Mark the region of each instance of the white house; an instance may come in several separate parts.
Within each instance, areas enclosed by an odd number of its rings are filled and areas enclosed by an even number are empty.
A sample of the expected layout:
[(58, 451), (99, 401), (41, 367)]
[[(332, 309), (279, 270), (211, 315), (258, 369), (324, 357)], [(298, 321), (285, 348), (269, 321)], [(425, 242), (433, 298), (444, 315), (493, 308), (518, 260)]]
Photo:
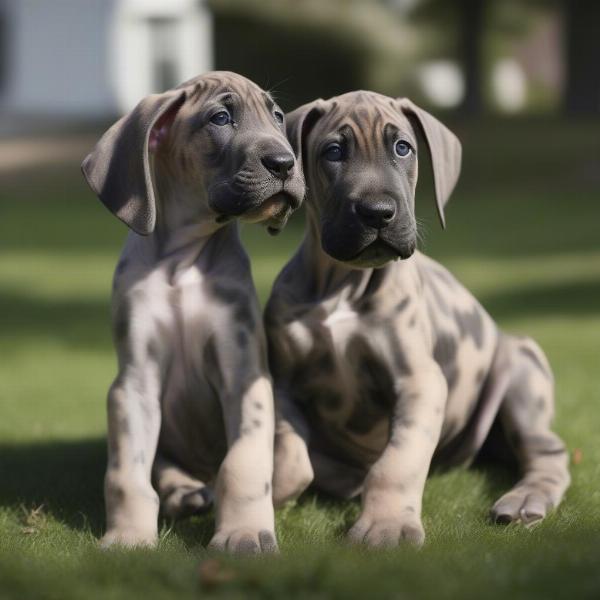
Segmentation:
[(205, 0), (0, 0), (0, 109), (4, 116), (47, 118), (75, 118), (79, 119), (108, 117), (128, 110), (142, 97), (152, 92), (161, 91), (197, 74), (212, 69), (212, 19)]

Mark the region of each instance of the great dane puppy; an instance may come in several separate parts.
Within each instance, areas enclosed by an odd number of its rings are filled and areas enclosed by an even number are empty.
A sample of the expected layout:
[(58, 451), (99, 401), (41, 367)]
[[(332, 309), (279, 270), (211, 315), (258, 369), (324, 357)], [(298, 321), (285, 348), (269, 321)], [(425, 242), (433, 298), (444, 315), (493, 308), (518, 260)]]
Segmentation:
[(362, 513), (348, 534), (351, 540), (373, 546), (394, 545), (404, 538), (420, 545), (425, 539), (421, 519), (422, 493), (432, 458), (442, 464), (469, 464), (480, 450), (496, 419), (507, 435), (524, 475), (521, 480), (491, 508), (495, 521), (533, 523), (558, 504), (569, 484), (568, 459), (563, 442), (549, 429), (553, 413), (553, 378), (546, 358), (534, 340), (502, 334), (484, 309), (444, 267), (416, 251), (417, 233), (414, 204), (417, 175), (417, 135), (423, 135), (431, 157), (439, 217), (444, 225), (444, 207), (460, 173), (461, 144), (445, 126), (407, 99), (394, 99), (370, 92), (354, 92), (325, 101), (318, 100), (288, 114), (288, 135), (303, 166), (307, 187), (307, 233), (302, 245), (277, 279), (265, 315), (277, 411), (274, 484), (275, 505), (300, 494), (313, 479), (317, 487), (348, 499), (362, 492)]
[(210, 505), (214, 491), (216, 507), (216, 531), (210, 545), (234, 551), (276, 551), (271, 488), (274, 416), (272, 387), (267, 365), (265, 336), (247, 255), (241, 246), (236, 218), (265, 222), (271, 232), (278, 232), (304, 195), (304, 179), (285, 135), (284, 116), (270, 95), (248, 80), (234, 73), (214, 72), (194, 78), (175, 89), (143, 99), (134, 110), (110, 128), (81, 166), (88, 182), (107, 208), (131, 228), (114, 276), (112, 307), (115, 343), (118, 355), (118, 374), (108, 394), (108, 464), (105, 481), (107, 529), (101, 544), (150, 545), (156, 543), (159, 500), (168, 516), (184, 516)]

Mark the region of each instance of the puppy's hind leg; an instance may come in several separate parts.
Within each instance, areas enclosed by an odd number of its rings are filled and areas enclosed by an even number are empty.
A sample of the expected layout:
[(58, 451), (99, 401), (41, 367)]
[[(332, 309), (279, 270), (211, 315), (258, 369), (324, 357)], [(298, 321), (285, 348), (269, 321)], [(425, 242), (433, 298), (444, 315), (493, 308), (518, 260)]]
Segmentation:
[(570, 482), (567, 451), (563, 442), (550, 428), (554, 412), (554, 386), (552, 374), (547, 360), (539, 346), (531, 339), (505, 336), (500, 342), (504, 346), (499, 350), (505, 353), (505, 366), (511, 370), (510, 382), (499, 415), (512, 447), (516, 454), (523, 475), (515, 487), (499, 499), (492, 508), (491, 515), (496, 522), (507, 523), (518, 521), (526, 525), (534, 524), (544, 518), (549, 511), (558, 506)]
[(275, 396), (276, 402), (279, 407), (276, 417), (276, 427), (274, 447), (273, 498), (274, 507), (279, 507), (289, 501), (297, 499), (308, 487), (314, 479), (314, 473), (307, 444), (308, 434), (308, 424), (285, 390), (275, 389)]
[(204, 483), (188, 474), (176, 465), (161, 455), (157, 455), (153, 468), (154, 481), (159, 495), (163, 511), (168, 516), (172, 518), (183, 518), (207, 510), (212, 505), (213, 499), (212, 492)]

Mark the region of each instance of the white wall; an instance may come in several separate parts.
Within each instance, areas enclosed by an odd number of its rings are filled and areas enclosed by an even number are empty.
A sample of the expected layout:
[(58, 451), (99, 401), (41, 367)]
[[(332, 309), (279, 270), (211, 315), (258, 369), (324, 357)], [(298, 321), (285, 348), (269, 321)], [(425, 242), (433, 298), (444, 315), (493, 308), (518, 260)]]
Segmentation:
[(198, 0), (4, 0), (8, 15), (8, 24), (11, 34), (9, 41), (8, 74), (4, 96), (0, 101), (4, 113), (67, 118), (98, 118), (129, 110), (144, 96), (155, 91), (152, 79), (152, 59), (162, 52), (151, 39), (148, 19), (154, 17), (174, 17), (177, 23), (172, 50), (176, 57), (175, 77), (178, 83), (212, 68), (212, 19), (206, 3)]
[(6, 107), (12, 111), (45, 115), (83, 117), (113, 114), (118, 106), (111, 86), (107, 50), (107, 33), (114, 0), (16, 0), (8, 3), (11, 52), (8, 57), (9, 65), (6, 99)]

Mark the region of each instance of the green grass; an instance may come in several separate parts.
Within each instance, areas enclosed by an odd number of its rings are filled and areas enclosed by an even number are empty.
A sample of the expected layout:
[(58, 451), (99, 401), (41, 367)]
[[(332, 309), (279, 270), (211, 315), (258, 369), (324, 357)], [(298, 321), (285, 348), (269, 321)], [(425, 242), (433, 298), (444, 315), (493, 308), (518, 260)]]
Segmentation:
[[(456, 126), (465, 144), (464, 178), (447, 210), (448, 231), (441, 233), (431, 211), (430, 186), (425, 183), (416, 200), (425, 225), (425, 250), (449, 266), (479, 297), (505, 329), (533, 334), (547, 351), (557, 376), (557, 430), (583, 459), (572, 467), (573, 485), (560, 509), (534, 530), (494, 526), (487, 521), (488, 508), (514, 478), (514, 473), (493, 467), (433, 474), (429, 479), (424, 500), (425, 547), (419, 553), (409, 548), (373, 553), (344, 546), (343, 534), (358, 513), (357, 502), (342, 503), (311, 494), (276, 515), (282, 554), (277, 558), (242, 559), (220, 558), (221, 577), (197, 566), (209, 556), (204, 548), (212, 532), (211, 515), (178, 523), (164, 522), (158, 551), (100, 552), (94, 544), (103, 527), (102, 479), (105, 459), (105, 395), (115, 370), (108, 315), (110, 281), (125, 229), (112, 219), (85, 187), (75, 166), (4, 178), (0, 192), (0, 598), (157, 598), (161, 597), (462, 598), (548, 598), (597, 597), (600, 593), (600, 379), (598, 375), (600, 336), (600, 123), (559, 124), (545, 121), (512, 121)], [(272, 279), (302, 235), (302, 218), (296, 218), (279, 238), (269, 238), (258, 226), (244, 229), (261, 298), (266, 299)]]

